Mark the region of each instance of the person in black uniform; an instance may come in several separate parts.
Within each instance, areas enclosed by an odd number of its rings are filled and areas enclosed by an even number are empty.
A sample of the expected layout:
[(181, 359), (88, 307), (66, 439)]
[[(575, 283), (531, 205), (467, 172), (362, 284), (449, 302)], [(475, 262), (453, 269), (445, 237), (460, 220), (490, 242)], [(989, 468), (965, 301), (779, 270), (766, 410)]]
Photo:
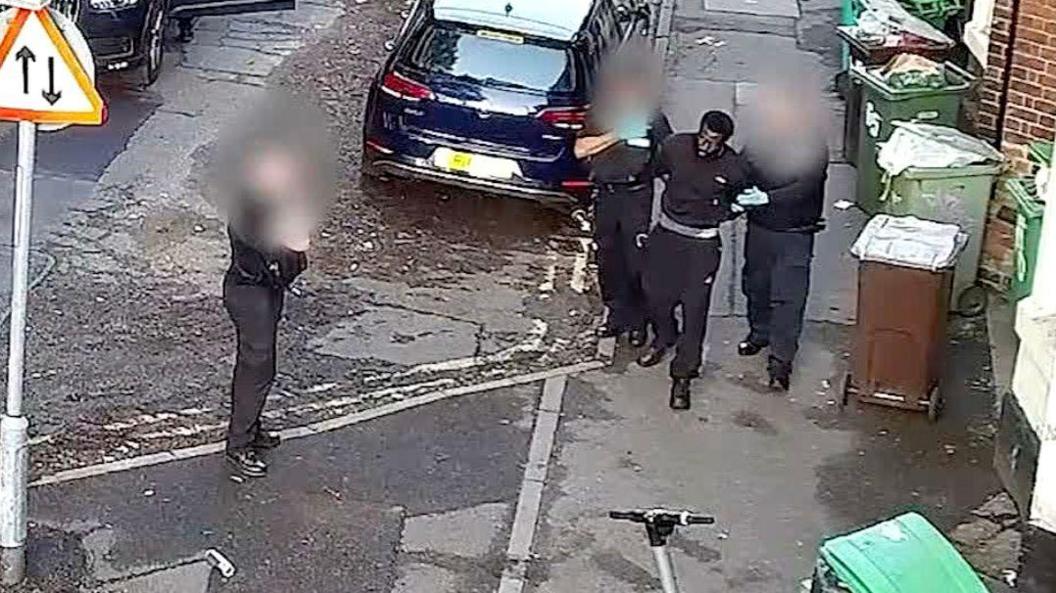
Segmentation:
[[(601, 293), (608, 312), (607, 319), (599, 330), (599, 337), (617, 337), (627, 332), (631, 346), (640, 347), (646, 343), (648, 310), (641, 279), (644, 241), (649, 231), (653, 197), (654, 168), (660, 145), (673, 132), (668, 119), (652, 105), (651, 89), (642, 73), (626, 65), (623, 70), (610, 76), (610, 83), (603, 85), (601, 106), (592, 112), (586, 131), (575, 143), (576, 156), (589, 162), (595, 190), (594, 226)], [(631, 62), (640, 68), (645, 63)]]
[(785, 101), (775, 99), (764, 112), (763, 125), (759, 139), (750, 141), (744, 152), (752, 187), (738, 200), (747, 208), (748, 224), (743, 275), (743, 289), (748, 305), (749, 335), (737, 346), (741, 356), (754, 356), (769, 346), (768, 369), (771, 387), (788, 392), (808, 295), (815, 234), (824, 228), (823, 211), (829, 152), (824, 138), (809, 126), (804, 126), (803, 117)]
[(236, 328), (237, 352), (231, 388), (232, 408), (226, 446), (226, 460), (248, 477), (259, 477), (266, 474), (267, 466), (258, 453), (279, 446), (279, 437), (266, 431), (261, 425), (261, 415), (276, 374), (276, 336), (283, 310), (286, 292), (300, 273), (307, 268), (308, 231), (288, 205), (297, 203), (295, 196), (296, 157), (281, 147), (261, 148), (255, 158), (250, 158), (252, 184), (240, 201), (240, 207), (231, 217), (228, 228), (232, 257), (223, 282), (223, 302)]
[[(713, 283), (722, 258), (718, 225), (736, 216), (733, 207), (736, 196), (746, 188), (747, 173), (737, 153), (727, 144), (734, 131), (734, 122), (727, 114), (713, 110), (703, 116), (698, 133), (675, 134), (665, 142), (660, 153), (658, 172), (666, 178), (658, 223), (649, 237), (645, 273), (646, 293), (651, 307), (655, 336), (651, 348), (637, 361), (645, 368), (662, 362), (667, 350), (677, 344), (677, 352), (669, 367), (673, 381), (670, 404), (673, 409), (682, 410), (690, 408), (690, 381), (699, 375)], [(682, 308), (682, 332), (678, 329), (674, 311), (679, 304)]]

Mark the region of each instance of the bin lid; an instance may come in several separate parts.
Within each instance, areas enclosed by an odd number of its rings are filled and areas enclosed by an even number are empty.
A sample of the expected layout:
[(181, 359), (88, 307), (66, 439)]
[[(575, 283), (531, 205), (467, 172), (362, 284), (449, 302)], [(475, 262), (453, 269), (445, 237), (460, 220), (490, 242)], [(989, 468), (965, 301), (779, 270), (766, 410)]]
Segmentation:
[(944, 536), (920, 514), (908, 513), (851, 534), (831, 539), (822, 544), (820, 556), (833, 570), (840, 581), (856, 593), (987, 593), (987, 589), (971, 567)]
[(953, 266), (969, 237), (955, 224), (940, 223), (911, 216), (899, 217), (883, 214), (872, 217), (851, 248), (852, 253), (861, 260), (885, 263), (898, 266), (935, 271), (946, 269)]
[(892, 123), (895, 128), (887, 142), (883, 143), (877, 156), (877, 164), (885, 171), (893, 175), (898, 175), (911, 167), (920, 168), (959, 168), (977, 164), (995, 163), (1000, 164), (1005, 160), (1001, 153), (985, 142), (952, 127), (916, 122), (896, 121)]

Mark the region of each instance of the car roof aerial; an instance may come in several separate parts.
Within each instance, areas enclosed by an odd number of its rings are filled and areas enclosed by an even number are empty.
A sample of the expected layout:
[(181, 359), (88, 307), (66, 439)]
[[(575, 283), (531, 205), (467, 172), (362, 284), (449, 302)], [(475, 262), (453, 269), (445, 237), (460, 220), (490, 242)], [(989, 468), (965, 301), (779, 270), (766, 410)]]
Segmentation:
[(581, 29), (596, 0), (433, 0), (433, 15), (438, 20), (516, 32), (527, 35), (562, 41), (571, 41)]

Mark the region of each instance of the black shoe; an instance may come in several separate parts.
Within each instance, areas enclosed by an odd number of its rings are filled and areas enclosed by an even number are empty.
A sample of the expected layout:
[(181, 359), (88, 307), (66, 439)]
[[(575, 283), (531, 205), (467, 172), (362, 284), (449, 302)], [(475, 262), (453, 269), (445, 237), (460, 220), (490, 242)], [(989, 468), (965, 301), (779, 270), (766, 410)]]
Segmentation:
[(739, 355), (747, 357), (754, 356), (760, 353), (769, 344), (756, 342), (750, 339), (746, 339), (739, 343), (737, 349)]
[(669, 405), (674, 410), (689, 410), (691, 405), (690, 394), (690, 379), (681, 379), (677, 378), (673, 380)]
[(597, 336), (602, 339), (611, 338), (617, 338), (621, 335), (622, 331), (616, 326), (606, 322), (597, 329)]
[(660, 348), (653, 346), (646, 353), (642, 355), (637, 359), (637, 363), (642, 367), (647, 368), (655, 366), (663, 361), (666, 354), (666, 348)]
[(648, 334), (646, 328), (638, 328), (630, 331), (628, 338), (629, 343), (632, 347), (639, 348), (646, 344)]
[(281, 443), (281, 438), (278, 434), (261, 430), (256, 435), (250, 446), (252, 448), (259, 451), (271, 450), (277, 448)]
[(788, 391), (792, 386), (792, 378), (783, 372), (771, 372), (770, 377), (770, 389), (778, 389), (782, 391)]
[(792, 369), (790, 365), (772, 357), (768, 362), (769, 384), (770, 388), (786, 392), (790, 391), (790, 384)]
[(263, 460), (259, 458), (258, 454), (254, 449), (247, 447), (247, 448), (228, 450), (225, 454), (226, 461), (240, 471), (244, 476), (254, 478), (267, 476), (267, 465)]

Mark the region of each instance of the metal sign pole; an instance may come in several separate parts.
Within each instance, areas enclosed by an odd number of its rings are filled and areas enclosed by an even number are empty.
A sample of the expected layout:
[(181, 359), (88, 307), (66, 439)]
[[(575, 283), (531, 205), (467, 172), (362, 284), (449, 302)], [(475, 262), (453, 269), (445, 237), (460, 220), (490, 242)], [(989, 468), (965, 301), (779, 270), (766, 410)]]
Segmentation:
[(28, 421), (22, 414), (26, 309), (28, 286), (32, 197), (37, 127), (35, 123), (20, 121), (18, 125), (18, 152), (16, 174), (10, 321), (9, 326), (9, 350), (6, 411), (0, 422), (0, 585), (15, 585), (24, 579), (26, 566), (25, 551), (27, 532), (28, 452)]

